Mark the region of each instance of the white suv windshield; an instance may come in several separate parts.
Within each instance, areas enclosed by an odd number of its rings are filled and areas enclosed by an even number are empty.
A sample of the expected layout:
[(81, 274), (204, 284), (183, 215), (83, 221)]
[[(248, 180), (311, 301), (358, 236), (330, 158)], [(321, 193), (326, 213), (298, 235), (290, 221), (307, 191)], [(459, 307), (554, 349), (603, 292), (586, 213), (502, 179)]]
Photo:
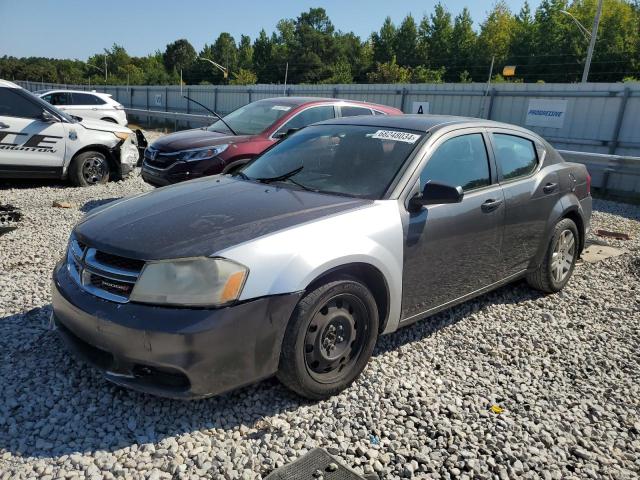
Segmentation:
[(420, 142), (424, 133), (383, 127), (348, 125), (317, 125), (306, 128), (284, 140), (251, 163), (241, 171), (240, 175), (250, 180), (273, 182), (293, 188), (301, 188), (315, 191), (373, 199), (381, 199), (405, 162)]
[[(255, 135), (263, 132), (275, 122), (293, 108), (291, 105), (281, 104), (270, 101), (258, 101), (244, 106), (223, 117), (226, 123), (239, 135)], [(228, 127), (222, 122), (218, 120), (206, 129), (210, 131), (216, 131), (225, 133), (229, 132)]]

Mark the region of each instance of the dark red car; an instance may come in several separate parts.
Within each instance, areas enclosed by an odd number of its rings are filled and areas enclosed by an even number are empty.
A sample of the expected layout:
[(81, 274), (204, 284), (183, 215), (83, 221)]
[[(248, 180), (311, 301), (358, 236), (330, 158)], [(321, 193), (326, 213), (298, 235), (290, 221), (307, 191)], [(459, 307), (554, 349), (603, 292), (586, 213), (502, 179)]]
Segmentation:
[(290, 132), (320, 121), (341, 117), (365, 115), (399, 115), (403, 113), (396, 108), (374, 104), (329, 98), (301, 97), (281, 97), (261, 100), (245, 105), (224, 117), (224, 122), (219, 120), (208, 127), (177, 132), (163, 137), (157, 140), (145, 150), (142, 172), (145, 181), (155, 185), (166, 185), (204, 176), (232, 172), (255, 157)]

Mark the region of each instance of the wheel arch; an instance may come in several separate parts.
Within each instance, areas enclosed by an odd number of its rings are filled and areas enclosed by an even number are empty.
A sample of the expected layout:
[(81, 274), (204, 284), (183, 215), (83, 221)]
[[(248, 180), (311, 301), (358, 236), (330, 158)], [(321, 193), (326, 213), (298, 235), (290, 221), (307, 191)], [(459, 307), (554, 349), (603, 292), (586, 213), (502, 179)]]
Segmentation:
[(333, 267), (316, 276), (305, 288), (305, 291), (310, 291), (319, 286), (340, 277), (352, 277), (362, 282), (371, 292), (376, 302), (379, 318), (379, 333), (384, 332), (389, 319), (390, 297), (390, 289), (386, 278), (382, 272), (372, 264), (363, 262), (353, 262)]

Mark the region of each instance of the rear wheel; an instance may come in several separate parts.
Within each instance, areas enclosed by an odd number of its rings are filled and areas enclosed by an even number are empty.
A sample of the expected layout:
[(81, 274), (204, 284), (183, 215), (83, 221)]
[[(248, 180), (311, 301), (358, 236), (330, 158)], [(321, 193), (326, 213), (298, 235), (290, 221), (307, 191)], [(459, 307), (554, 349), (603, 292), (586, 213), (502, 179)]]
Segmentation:
[(553, 293), (560, 291), (568, 282), (574, 269), (578, 256), (579, 235), (578, 230), (574, 222), (569, 219), (564, 219), (556, 224), (543, 261), (541, 265), (527, 276), (528, 283), (533, 287), (544, 292)]
[(88, 186), (106, 183), (109, 179), (110, 173), (110, 168), (109, 163), (105, 155), (99, 152), (93, 151), (87, 151), (79, 154), (73, 159), (69, 168), (69, 176), (73, 185), (78, 186)]
[(355, 279), (343, 278), (320, 286), (307, 294), (299, 303), (294, 312), (286, 331), (281, 354), (278, 377), (282, 383), (302, 396), (312, 399), (320, 399), (330, 397), (348, 387), (359, 375), (366, 365), (374, 349), (377, 338), (379, 319), (375, 300), (367, 287)]

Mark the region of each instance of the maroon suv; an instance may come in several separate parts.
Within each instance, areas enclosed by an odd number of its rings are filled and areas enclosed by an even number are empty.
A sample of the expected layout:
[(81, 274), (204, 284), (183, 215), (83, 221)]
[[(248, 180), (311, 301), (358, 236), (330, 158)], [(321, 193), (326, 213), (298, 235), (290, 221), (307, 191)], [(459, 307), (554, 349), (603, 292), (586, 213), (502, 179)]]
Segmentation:
[(261, 100), (245, 105), (224, 117), (224, 122), (219, 120), (208, 127), (177, 132), (160, 138), (146, 149), (141, 173), (146, 182), (156, 185), (166, 185), (204, 176), (231, 172), (255, 157), (290, 132), (317, 122), (337, 117), (368, 115), (398, 115), (403, 113), (396, 108), (374, 104), (344, 100), (308, 97), (281, 97)]

